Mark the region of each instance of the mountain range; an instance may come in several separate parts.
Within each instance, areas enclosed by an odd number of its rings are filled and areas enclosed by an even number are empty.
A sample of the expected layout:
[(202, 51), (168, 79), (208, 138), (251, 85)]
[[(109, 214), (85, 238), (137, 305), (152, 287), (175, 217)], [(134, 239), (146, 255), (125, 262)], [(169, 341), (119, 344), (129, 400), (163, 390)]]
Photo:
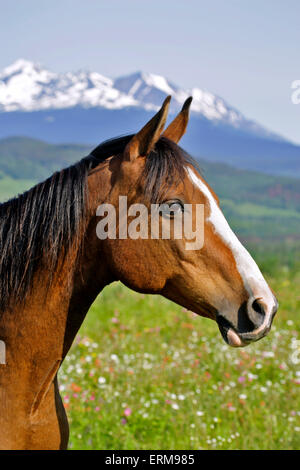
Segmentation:
[(22, 136), (44, 140), (51, 143), (97, 144), (104, 140), (118, 135), (136, 132), (153, 114), (160, 106), (167, 95), (172, 95), (170, 110), (170, 120), (188, 96), (193, 95), (190, 123), (188, 131), (182, 140), (182, 146), (195, 157), (215, 162), (224, 162), (242, 169), (248, 169), (273, 174), (300, 177), (300, 146), (294, 144), (246, 117), (220, 97), (204, 89), (197, 87), (190, 89), (181, 88), (162, 76), (150, 73), (139, 72), (113, 79), (104, 76), (97, 72), (78, 71), (80, 72), (54, 73), (41, 66), (30, 61), (21, 59), (4, 69), (0, 74), (0, 138), (15, 136)]

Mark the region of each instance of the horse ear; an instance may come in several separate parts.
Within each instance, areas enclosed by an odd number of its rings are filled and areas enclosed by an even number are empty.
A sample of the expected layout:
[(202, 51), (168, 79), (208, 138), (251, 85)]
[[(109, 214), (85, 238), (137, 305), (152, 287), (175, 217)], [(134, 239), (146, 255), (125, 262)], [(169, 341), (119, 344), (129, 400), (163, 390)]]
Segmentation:
[(124, 156), (126, 160), (133, 160), (140, 156), (147, 156), (150, 152), (160, 137), (165, 124), (167, 118), (169, 105), (172, 96), (168, 96), (165, 100), (161, 108), (153, 118), (133, 137), (127, 145), (124, 152)]
[(176, 143), (178, 143), (181, 138), (184, 134), (186, 130), (189, 119), (189, 111), (190, 107), (193, 97), (189, 97), (184, 103), (182, 108), (180, 112), (167, 128), (163, 134), (164, 137), (166, 137)]

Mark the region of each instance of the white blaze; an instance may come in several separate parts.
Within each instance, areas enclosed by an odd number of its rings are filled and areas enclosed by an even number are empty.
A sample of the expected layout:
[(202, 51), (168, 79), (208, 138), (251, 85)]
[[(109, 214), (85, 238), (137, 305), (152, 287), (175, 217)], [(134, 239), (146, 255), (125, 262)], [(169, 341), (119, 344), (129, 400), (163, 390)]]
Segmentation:
[(246, 290), (247, 290), (252, 301), (256, 299), (261, 299), (268, 307), (268, 309), (264, 323), (258, 330), (262, 329), (268, 321), (272, 310), (275, 304), (274, 297), (270, 289), (257, 265), (249, 253), (241, 243), (233, 232), (209, 189), (206, 185), (195, 173), (190, 167), (186, 169), (191, 180), (205, 196), (208, 199), (210, 207), (210, 214), (207, 220), (213, 225), (215, 231), (230, 249), (235, 259), (236, 265), (244, 284)]

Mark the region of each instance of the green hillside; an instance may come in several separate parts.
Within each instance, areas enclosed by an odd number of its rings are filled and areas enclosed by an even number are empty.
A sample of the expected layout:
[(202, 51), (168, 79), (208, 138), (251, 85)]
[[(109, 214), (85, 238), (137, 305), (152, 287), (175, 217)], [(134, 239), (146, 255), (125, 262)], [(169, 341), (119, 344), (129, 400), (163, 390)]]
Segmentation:
[(12, 137), (0, 140), (0, 172), (15, 179), (32, 179), (40, 181), (46, 178), (57, 170), (70, 165), (88, 154), (93, 149), (86, 146), (63, 144), (65, 145), (53, 145), (37, 140), (24, 137)]
[(240, 170), (224, 164), (210, 163), (200, 160), (200, 166), (204, 177), (216, 191), (220, 198), (230, 199), (238, 203), (245, 202), (277, 208), (287, 209), (300, 210), (300, 179), (284, 177), (273, 176), (245, 170)]
[[(200, 165), (203, 176), (210, 184), (220, 198), (222, 208), (232, 227), (242, 239), (252, 241), (262, 240), (275, 241), (300, 239), (300, 180), (290, 178), (267, 175), (243, 170), (239, 170), (224, 164), (211, 163), (201, 160)], [(16, 137), (0, 140), (0, 200), (4, 201), (28, 189), (37, 182), (46, 178), (56, 170), (67, 166), (77, 161), (89, 153), (93, 147), (74, 145), (53, 145), (32, 139)]]

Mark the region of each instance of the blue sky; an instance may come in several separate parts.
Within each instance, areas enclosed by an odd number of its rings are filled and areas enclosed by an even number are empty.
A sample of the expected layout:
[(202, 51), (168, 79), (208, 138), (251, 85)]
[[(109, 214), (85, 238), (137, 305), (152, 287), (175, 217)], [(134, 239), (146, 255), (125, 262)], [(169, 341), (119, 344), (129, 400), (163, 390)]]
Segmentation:
[(178, 85), (186, 87), (196, 86), (205, 88), (221, 96), (249, 117), (300, 144), (300, 105), (291, 104), (291, 83), (300, 78), (300, 2), (296, 0), (185, 0), (152, 0), (148, 2), (140, 0), (54, 0), (47, 2), (36, 0), (0, 0), (0, 42), (1, 46), (0, 70), (18, 58), (38, 61), (54, 71), (90, 69), (112, 77), (142, 70), (164, 75)]

